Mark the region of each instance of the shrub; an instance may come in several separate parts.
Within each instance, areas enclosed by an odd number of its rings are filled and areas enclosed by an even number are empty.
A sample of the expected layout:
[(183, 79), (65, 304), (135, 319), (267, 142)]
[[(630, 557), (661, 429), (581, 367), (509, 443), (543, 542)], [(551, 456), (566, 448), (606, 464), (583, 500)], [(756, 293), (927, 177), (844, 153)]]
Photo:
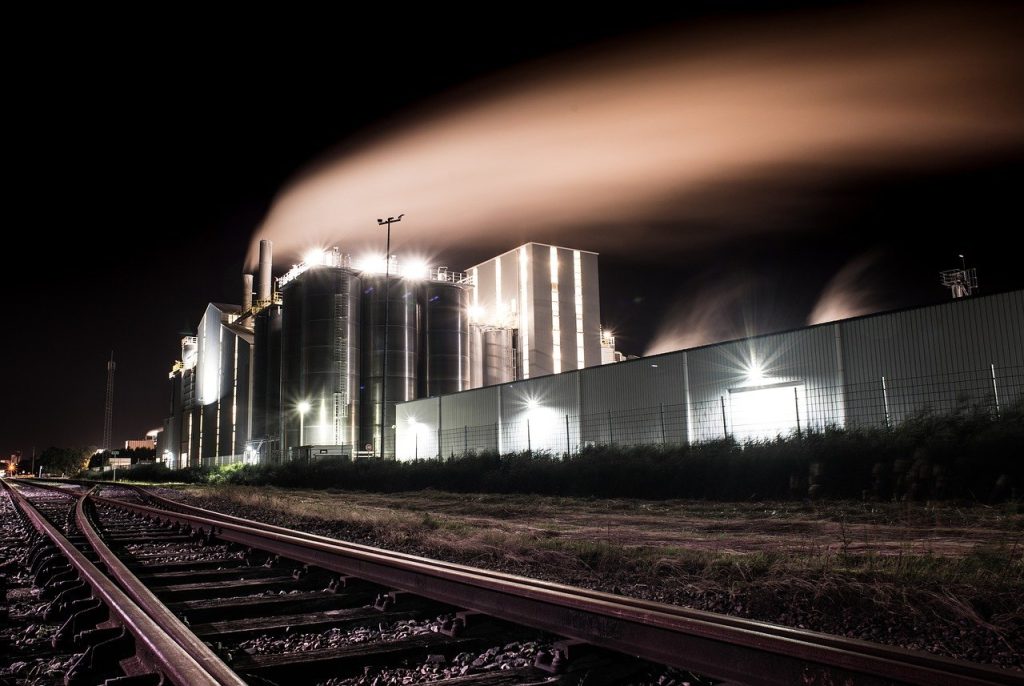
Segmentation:
[(1017, 498), (1024, 486), (1024, 413), (1014, 412), (997, 421), (984, 414), (916, 418), (893, 429), (830, 429), (740, 445), (728, 439), (694, 445), (642, 446), (596, 445), (568, 457), (543, 453), (472, 453), (443, 460), (432, 459), (404, 462), (336, 458), (274, 465), (233, 465), (229, 467), (168, 470), (157, 464), (135, 467), (124, 477), (136, 480), (202, 482), (394, 492), (431, 488), (456, 492), (520, 493), (610, 498), (629, 497), (653, 499), (690, 498), (725, 500), (809, 498), (943, 499), (958, 498), (989, 501)]

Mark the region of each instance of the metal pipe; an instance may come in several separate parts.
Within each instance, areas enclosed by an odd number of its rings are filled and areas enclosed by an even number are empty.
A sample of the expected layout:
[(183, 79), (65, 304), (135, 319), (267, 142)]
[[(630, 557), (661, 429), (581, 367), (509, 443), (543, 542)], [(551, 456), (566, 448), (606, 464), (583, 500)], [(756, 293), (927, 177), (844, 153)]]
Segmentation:
[(887, 428), (891, 428), (891, 423), (889, 403), (886, 380), (884, 374), (881, 379), (885, 417), (885, 423)]
[(990, 365), (991, 371), (991, 378), (994, 397), (995, 409), (997, 418), (1001, 418), (1000, 403), (997, 384), (996, 372), (994, 363)]

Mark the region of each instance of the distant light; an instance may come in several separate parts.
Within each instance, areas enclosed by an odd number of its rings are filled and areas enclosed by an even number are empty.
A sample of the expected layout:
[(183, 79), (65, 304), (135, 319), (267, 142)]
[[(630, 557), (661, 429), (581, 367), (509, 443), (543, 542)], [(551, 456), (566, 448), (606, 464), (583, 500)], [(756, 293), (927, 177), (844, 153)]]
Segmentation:
[(313, 249), (306, 253), (303, 258), (305, 263), (308, 267), (319, 266), (323, 265), (325, 261), (325, 252), (320, 249)]
[(526, 405), (528, 410), (531, 411), (538, 409), (541, 406), (538, 400), (534, 398), (528, 398)]
[(659, 365), (657, 364), (652, 363), (650, 366), (653, 368), (658, 368)]
[(300, 401), (297, 406), (298, 411), (300, 414), (304, 414), (310, 410), (311, 406), (309, 402), (305, 401)]
[(470, 305), (467, 310), (471, 322), (482, 322), (486, 316), (486, 308), (479, 305)]

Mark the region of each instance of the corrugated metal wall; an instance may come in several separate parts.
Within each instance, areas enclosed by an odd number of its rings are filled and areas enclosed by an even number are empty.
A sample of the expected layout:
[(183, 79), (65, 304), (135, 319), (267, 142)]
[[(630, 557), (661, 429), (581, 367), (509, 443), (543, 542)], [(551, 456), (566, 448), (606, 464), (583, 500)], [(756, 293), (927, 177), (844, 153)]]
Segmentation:
[(763, 336), (709, 346), (687, 351), (692, 428), (690, 439), (696, 442), (723, 438), (726, 432), (742, 434), (752, 427), (738, 425), (742, 420), (733, 416), (731, 394), (738, 390), (791, 383), (796, 389), (803, 385), (799, 410), (804, 424), (818, 427), (838, 422), (833, 404), (828, 401), (840, 387), (833, 329), (827, 325), (786, 333)]
[[(845, 372), (848, 425), (877, 425), (886, 423), (896, 424), (922, 411), (947, 412), (989, 404), (1003, 386), (1003, 402), (1012, 403), (1020, 400), (1024, 360), (1024, 290), (984, 297), (970, 298), (951, 303), (840, 322)], [(996, 380), (993, 387), (993, 366)]]
[(686, 442), (688, 433), (685, 383), (686, 353), (678, 352), (651, 358), (633, 360), (617, 364), (589, 368), (579, 372), (581, 405), (581, 435), (584, 445), (621, 442), (638, 443)]
[[(742, 425), (750, 418), (739, 412), (754, 391), (766, 390), (795, 419), (800, 430), (830, 426), (893, 425), (920, 413), (977, 410), (998, 412), (1024, 399), (1024, 290), (883, 314), (724, 343), (616, 364), (572, 371), (401, 405), (399, 417), (413, 417), (419, 431), (442, 435), (442, 455), (455, 455), (467, 450), (542, 450), (569, 454), (586, 445), (604, 443), (631, 445), (694, 442), (757, 435), (757, 427)], [(435, 404), (432, 415), (423, 403), (440, 403), (440, 432)], [(399, 459), (410, 459), (410, 451), (400, 448)], [(399, 436), (410, 430), (399, 421)]]

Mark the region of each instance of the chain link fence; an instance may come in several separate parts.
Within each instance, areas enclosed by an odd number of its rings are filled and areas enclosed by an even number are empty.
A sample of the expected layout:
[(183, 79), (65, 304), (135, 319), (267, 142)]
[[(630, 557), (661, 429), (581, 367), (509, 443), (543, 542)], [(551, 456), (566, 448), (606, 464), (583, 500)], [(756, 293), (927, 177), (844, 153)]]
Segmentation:
[(472, 452), (508, 453), (541, 451), (570, 456), (591, 445), (676, 445), (730, 439), (741, 443), (794, 437), (831, 428), (892, 428), (916, 417), (974, 413), (996, 418), (1020, 408), (1024, 390), (1024, 367), (992, 367), (919, 377), (881, 377), (868, 381), (832, 386), (812, 387), (794, 381), (732, 389), (714, 398), (691, 403), (653, 405), (624, 410), (582, 414), (563, 414), (538, 404), (525, 408), (516, 418), (483, 425), (434, 428), (424, 424), (413, 427), (399, 436), (399, 455), (404, 459), (448, 458)]

